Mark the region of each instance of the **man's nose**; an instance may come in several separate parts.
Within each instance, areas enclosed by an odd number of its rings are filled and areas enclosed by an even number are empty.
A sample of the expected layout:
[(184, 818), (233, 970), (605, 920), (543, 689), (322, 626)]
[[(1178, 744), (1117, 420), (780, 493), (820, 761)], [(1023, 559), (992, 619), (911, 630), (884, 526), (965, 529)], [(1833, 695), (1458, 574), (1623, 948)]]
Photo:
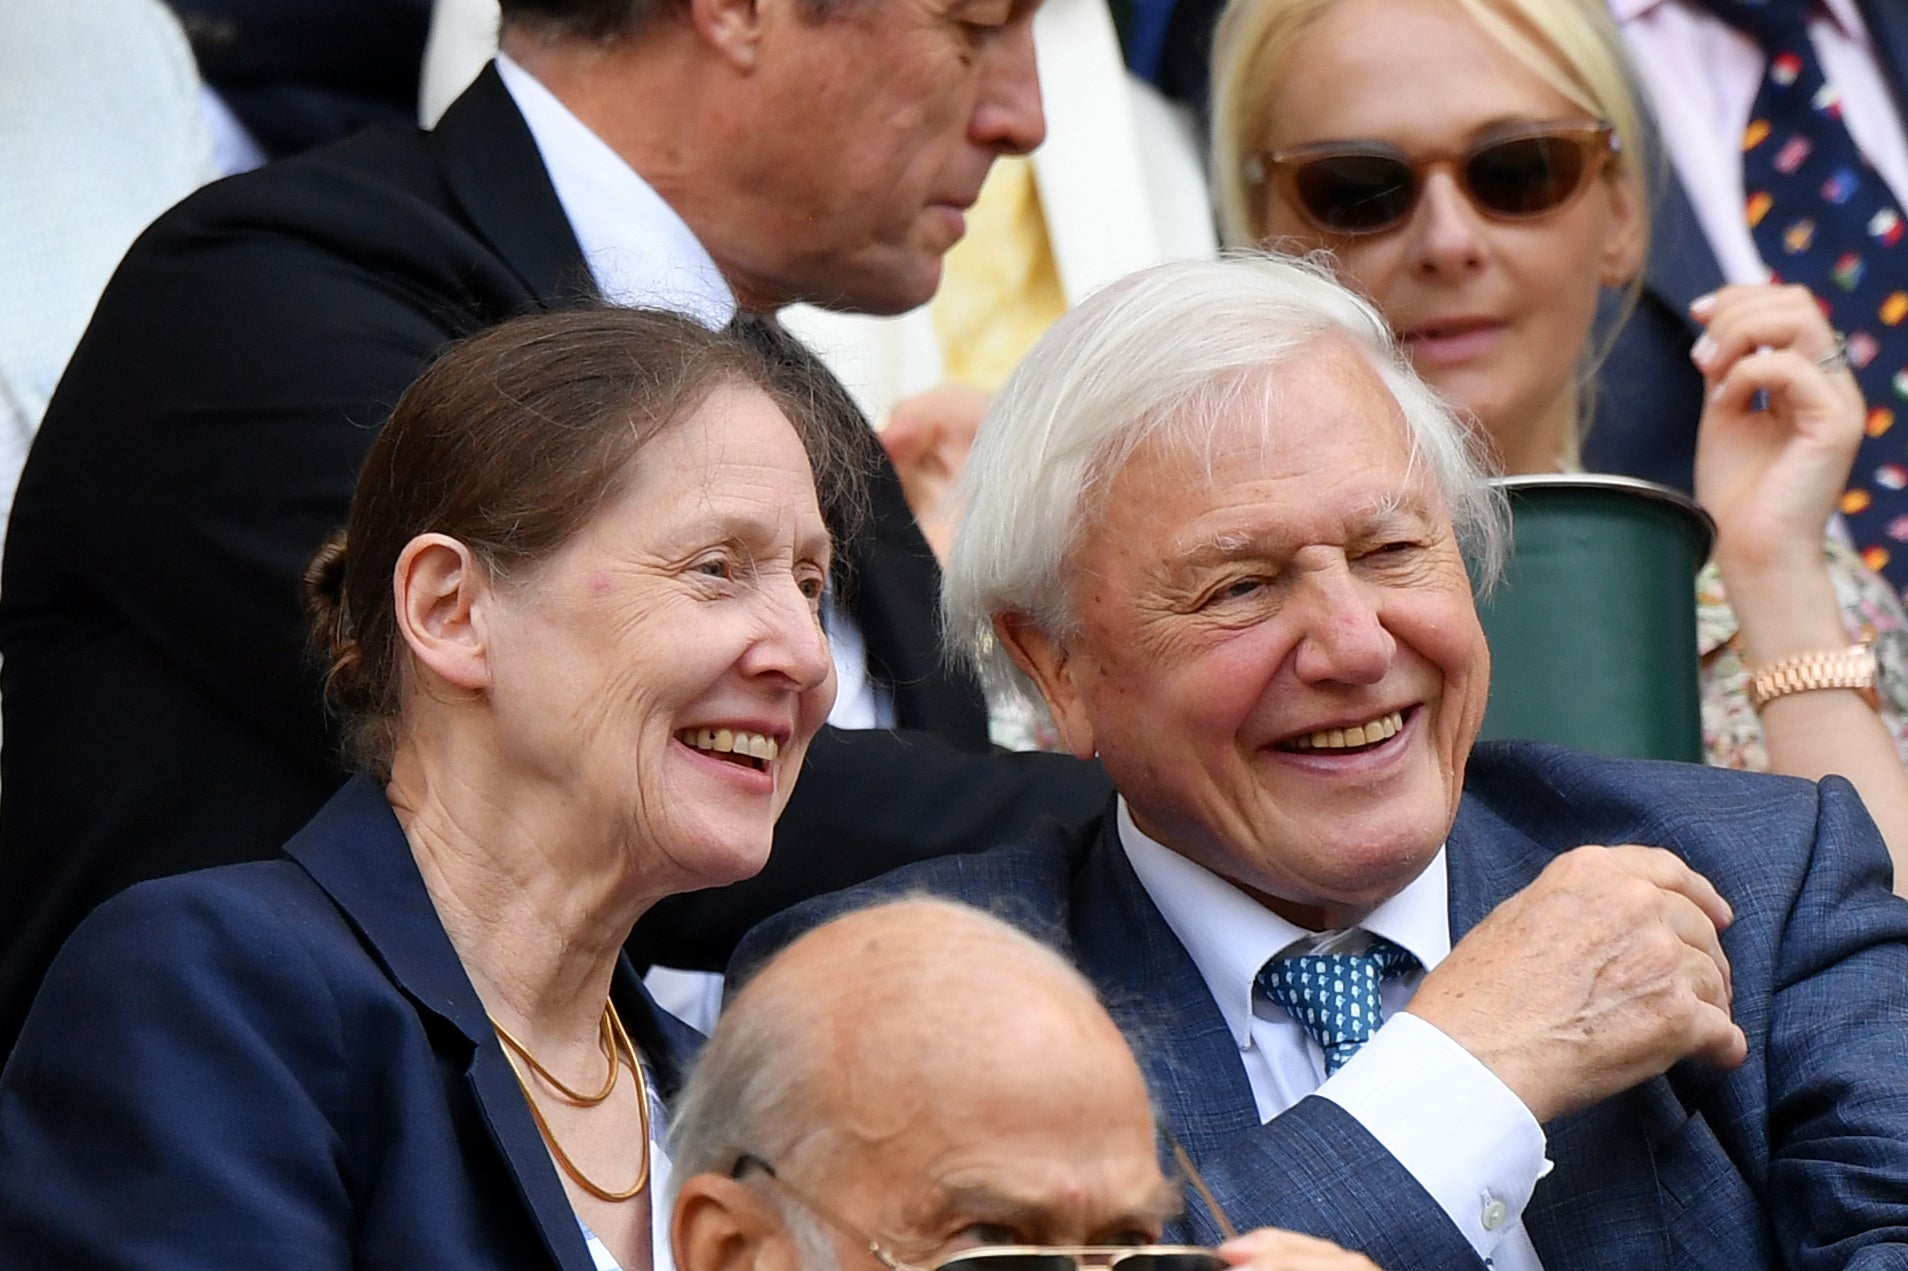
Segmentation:
[(1454, 173), (1447, 168), (1432, 170), (1426, 177), (1408, 228), (1415, 265), (1419, 272), (1431, 274), (1459, 273), (1475, 268), (1483, 258), (1483, 218), (1459, 184)]
[(1396, 654), (1396, 641), (1383, 623), (1376, 590), (1356, 578), (1347, 566), (1341, 564), (1313, 573), (1299, 583), (1296, 609), (1303, 626), (1294, 654), (1294, 670), (1303, 682), (1377, 683), (1388, 673)]
[(974, 143), (1006, 153), (1023, 154), (1033, 151), (1045, 138), (1046, 126), (1039, 88), (1032, 19), (1014, 22), (1002, 30), (984, 54), (987, 60), (972, 121)]

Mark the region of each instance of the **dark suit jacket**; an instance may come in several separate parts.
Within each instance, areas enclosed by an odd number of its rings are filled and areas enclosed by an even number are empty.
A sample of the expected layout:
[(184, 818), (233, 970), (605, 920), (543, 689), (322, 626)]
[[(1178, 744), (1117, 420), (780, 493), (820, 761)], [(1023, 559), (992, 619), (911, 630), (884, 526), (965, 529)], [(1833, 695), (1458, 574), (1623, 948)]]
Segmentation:
[[(45, 417), (14, 502), (0, 592), (5, 728), (0, 774), (0, 1047), (3, 1055), (58, 944), (92, 906), (140, 878), (273, 854), (345, 778), (307, 648), (298, 581), (311, 550), (344, 519), (361, 457), (397, 396), (443, 344), (524, 311), (594, 300), (593, 286), (529, 132), (494, 71), (487, 71), (431, 133), (373, 133), (210, 186), (162, 217), (133, 248), (110, 284)], [(639, 951), (682, 965), (720, 966), (750, 922), (794, 899), (855, 882), (905, 860), (1002, 841), (1048, 812), (1085, 820), (1106, 796), (1098, 770), (1060, 756), (998, 756), (988, 748), (978, 689), (948, 676), (937, 658), (933, 602), (939, 579), (889, 468), (877, 474), (873, 528), (850, 550), (862, 563), (855, 601), (876, 671), (891, 677), (900, 731), (823, 732), (780, 828), (772, 870), (749, 888), (655, 910), (639, 931)]]
[[(1888, 855), (1850, 787), (1679, 765), (1610, 760), (1528, 743), (1481, 745), (1472, 757), (1460, 812), (1447, 842), (1451, 934), (1455, 942), (1561, 852), (1584, 842), (1661, 844), (1675, 850), (1715, 883), (1737, 915), (1722, 941), (1733, 971), (1735, 1017), (1749, 1038), (1749, 1061), (1733, 1074), (1687, 1065), (1545, 1128), (1556, 1170), (1538, 1185), (1525, 1222), (1547, 1271), (1622, 1268), (1852, 1268), (1908, 1265), (1908, 904), (1890, 895)], [(831, 912), (922, 889), (980, 903), (1072, 952), (1142, 1056), (1163, 1121), (1186, 1147), (1234, 1224), (1289, 1226), (1332, 1238), (1391, 1268), (1478, 1268), (1473, 1251), (1429, 1195), (1336, 1104), (1311, 1096), (1262, 1127), (1236, 1045), (1196, 968), (1135, 877), (1107, 814), (1099, 827), (1069, 834), (1056, 829), (1009, 848), (912, 867), (854, 891), (808, 904), (768, 922), (738, 951), (738, 972)], [(1214, 1222), (1197, 1206), (1173, 1235), (1201, 1242), (1216, 1237)]]
[[(464, 1268), (591, 1268), (575, 1215), (484, 1010), (435, 913), (403, 834), (377, 784), (356, 778), (275, 859), (146, 883), (121, 895), (86, 922), (58, 959), (0, 1084), (0, 1268)], [(673, 1091), (697, 1037), (651, 1004), (626, 959), (612, 985), (617, 1008), (665, 1094)]]
[[(1692, 490), (1696, 430), (1703, 401), (1702, 379), (1689, 360), (1688, 350), (1701, 331), (1686, 315), (1689, 301), (1723, 284), (1720, 268), (1680, 182), (1666, 158), (1653, 155), (1645, 170), (1655, 195), (1653, 241), (1636, 310), (1620, 333), (1598, 378), (1593, 421), (1585, 440), (1584, 459), (1588, 469), (1629, 474)], [(1856, 0), (1873, 40), (1881, 70), (1892, 86), (1898, 110), (1908, 120), (1908, 7), (1899, 0)], [(1604, 329), (1620, 313), (1616, 305), (1606, 305)]]

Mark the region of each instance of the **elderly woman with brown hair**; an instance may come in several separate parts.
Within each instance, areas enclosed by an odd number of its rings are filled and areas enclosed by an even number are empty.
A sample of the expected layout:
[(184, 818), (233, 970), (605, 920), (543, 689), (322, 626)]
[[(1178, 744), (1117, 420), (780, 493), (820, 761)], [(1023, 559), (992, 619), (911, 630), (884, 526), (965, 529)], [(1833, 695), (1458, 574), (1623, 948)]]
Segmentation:
[(103, 907), (76, 933), (52, 969), (0, 1086), (0, 1267), (666, 1267), (662, 1103), (692, 1036), (652, 1007), (621, 948), (633, 922), (661, 896), (747, 877), (761, 867), (804, 751), (833, 699), (832, 665), (817, 613), (831, 554), (816, 478), (837, 481), (826, 424), (797, 381), (752, 346), (669, 315), (610, 310), (523, 317), (452, 348), (405, 396), (368, 456), (346, 532), (313, 562), (309, 588), (334, 700), (356, 716), (363, 772), (287, 845), (284, 857), (141, 884)]

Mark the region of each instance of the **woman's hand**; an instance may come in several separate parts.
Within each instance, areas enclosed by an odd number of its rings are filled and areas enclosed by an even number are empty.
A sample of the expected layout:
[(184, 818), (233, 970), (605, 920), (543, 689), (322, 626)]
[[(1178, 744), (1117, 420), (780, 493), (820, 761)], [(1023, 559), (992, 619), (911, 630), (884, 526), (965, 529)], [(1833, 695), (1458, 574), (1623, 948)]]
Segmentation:
[[(1824, 530), (1842, 492), (1863, 431), (1863, 398), (1844, 360), (1836, 357), (1838, 340), (1808, 289), (1797, 286), (1752, 285), (1726, 287), (1693, 303), (1690, 314), (1707, 329), (1690, 354), (1705, 378), (1707, 400), (1699, 427), (1695, 472), (1696, 496), (1717, 520), (1719, 564), (1734, 563), (1752, 574), (1804, 565), (1819, 569)], [(1757, 393), (1766, 394), (1766, 409), (1757, 409)]]

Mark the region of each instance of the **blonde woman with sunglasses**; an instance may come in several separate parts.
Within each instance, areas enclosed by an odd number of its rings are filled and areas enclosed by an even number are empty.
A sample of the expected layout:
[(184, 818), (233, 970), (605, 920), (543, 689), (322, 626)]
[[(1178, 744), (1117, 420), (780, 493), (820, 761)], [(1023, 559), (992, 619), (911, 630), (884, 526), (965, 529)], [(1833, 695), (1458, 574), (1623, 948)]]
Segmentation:
[[(1599, 300), (1630, 285), (1645, 257), (1650, 223), (1637, 108), (1602, 0), (1232, 0), (1219, 24), (1214, 51), (1214, 185), (1222, 232), (1230, 245), (1333, 252), (1342, 276), (1377, 302), (1425, 378), (1476, 417), (1506, 473), (1576, 468), (1580, 394)], [(1695, 492), (1719, 523), (1714, 563), (1699, 582), (1705, 740), (1710, 762), (1808, 776), (1839, 772), (1855, 782), (1908, 875), (1908, 680), (1900, 650), (1905, 617), (1891, 591), (1826, 531), (1862, 432), (1863, 403), (1835, 335), (1804, 288), (1730, 286), (1700, 301), (1692, 315), (1706, 330), (1690, 354), (1705, 378)], [(1879, 658), (1878, 696), (1849, 689), (1789, 690), (1750, 704), (1752, 673), (1866, 641)]]

